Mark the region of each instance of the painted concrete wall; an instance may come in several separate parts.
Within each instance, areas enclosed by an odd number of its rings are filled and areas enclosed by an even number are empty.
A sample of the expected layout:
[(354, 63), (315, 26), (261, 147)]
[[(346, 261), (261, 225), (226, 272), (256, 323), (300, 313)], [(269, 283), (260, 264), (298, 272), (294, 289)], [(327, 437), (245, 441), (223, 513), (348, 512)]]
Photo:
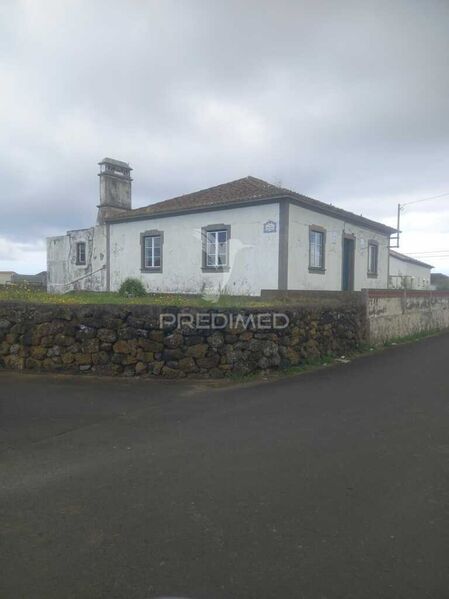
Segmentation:
[[(63, 236), (47, 238), (47, 270), (48, 274), (47, 289), (49, 293), (63, 293), (74, 290), (106, 291), (106, 226), (103, 225), (75, 231), (69, 231)], [(86, 242), (86, 265), (76, 265), (76, 246), (77, 242)]]
[(392, 339), (427, 332), (449, 328), (449, 292), (427, 292), (405, 291), (377, 292), (373, 291), (367, 295), (367, 311), (370, 343), (379, 344)]
[(0, 272), (0, 285), (4, 285), (12, 282), (13, 274), (15, 273), (11, 272)]
[[(355, 235), (354, 291), (366, 288), (387, 288), (388, 284), (389, 238), (385, 235), (343, 221), (333, 217), (308, 210), (291, 204), (290, 208), (289, 229), (289, 260), (288, 289), (342, 290), (343, 233)], [(309, 228), (312, 224), (322, 227), (326, 230), (325, 273), (309, 273)], [(378, 242), (379, 251), (378, 260), (378, 275), (375, 279), (368, 277), (368, 243), (371, 239)]]
[(431, 268), (415, 264), (399, 259), (394, 256), (390, 256), (390, 276), (389, 285), (390, 287), (399, 289), (405, 287), (411, 289), (430, 289), (430, 282)]
[[(257, 206), (237, 208), (112, 224), (110, 228), (110, 271), (111, 291), (117, 291), (124, 280), (128, 277), (139, 278), (149, 292), (204, 293), (209, 294), (224, 293), (235, 295), (259, 295), (262, 288), (275, 290), (278, 286), (279, 208), (278, 204), (265, 204)], [(207, 226), (217, 224), (230, 225), (230, 271), (223, 273), (210, 273), (202, 272), (202, 251), (201, 228)], [(164, 232), (163, 253), (163, 273), (151, 273), (141, 272), (141, 254), (140, 235), (148, 230), (158, 230)], [(270, 220), (276, 222), (276, 232), (264, 233), (264, 223)]]

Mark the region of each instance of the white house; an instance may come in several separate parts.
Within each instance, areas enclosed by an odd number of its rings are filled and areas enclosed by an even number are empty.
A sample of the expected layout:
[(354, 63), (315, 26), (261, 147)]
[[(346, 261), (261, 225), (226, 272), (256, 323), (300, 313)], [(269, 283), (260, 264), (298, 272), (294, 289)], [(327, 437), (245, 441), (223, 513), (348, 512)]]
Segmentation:
[(14, 272), (12, 271), (0, 271), (0, 285), (4, 285), (12, 283)]
[(399, 289), (404, 288), (422, 290), (430, 289), (431, 283), (431, 271), (433, 266), (415, 259), (393, 250), (390, 250), (390, 270), (389, 287)]
[(131, 197), (131, 169), (127, 163), (106, 158), (100, 164), (100, 199), (97, 225), (83, 230), (69, 231), (63, 236), (49, 238), (47, 242), (48, 270), (48, 291), (59, 293), (74, 289), (116, 291), (127, 277), (139, 278), (149, 292), (198, 293), (222, 293), (242, 295), (259, 295), (262, 289), (359, 290), (363, 288), (387, 288), (389, 273), (389, 240), (395, 229), (380, 223), (252, 177), (248, 177), (132, 210)]

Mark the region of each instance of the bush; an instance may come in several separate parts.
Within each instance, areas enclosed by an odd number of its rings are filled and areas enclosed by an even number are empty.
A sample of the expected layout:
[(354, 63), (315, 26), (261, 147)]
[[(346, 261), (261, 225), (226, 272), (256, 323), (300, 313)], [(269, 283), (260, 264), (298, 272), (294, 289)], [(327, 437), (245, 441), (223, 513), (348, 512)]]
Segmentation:
[(127, 278), (121, 285), (119, 290), (119, 294), (123, 296), (130, 297), (142, 297), (147, 295), (146, 291), (141, 281), (137, 279), (131, 278)]

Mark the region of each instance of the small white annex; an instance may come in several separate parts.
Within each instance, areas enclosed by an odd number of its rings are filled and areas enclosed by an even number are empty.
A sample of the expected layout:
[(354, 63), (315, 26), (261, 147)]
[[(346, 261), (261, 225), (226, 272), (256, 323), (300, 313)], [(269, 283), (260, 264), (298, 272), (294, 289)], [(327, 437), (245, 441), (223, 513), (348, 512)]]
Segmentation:
[(390, 264), (389, 287), (395, 289), (407, 289), (426, 290), (431, 288), (431, 271), (433, 266), (415, 259), (393, 250), (390, 250)]
[(389, 279), (389, 254), (390, 236), (397, 231), (391, 227), (252, 177), (248, 177), (132, 210), (131, 197), (131, 169), (127, 163), (106, 158), (100, 164), (100, 198), (97, 224), (90, 228), (68, 232), (64, 235), (47, 239), (48, 275), (48, 292), (62, 293), (75, 289), (102, 291), (117, 291), (124, 280), (130, 277), (140, 279), (149, 292), (184, 293), (218, 293), (238, 295), (259, 295), (262, 290), (359, 290), (365, 288), (387, 288)]

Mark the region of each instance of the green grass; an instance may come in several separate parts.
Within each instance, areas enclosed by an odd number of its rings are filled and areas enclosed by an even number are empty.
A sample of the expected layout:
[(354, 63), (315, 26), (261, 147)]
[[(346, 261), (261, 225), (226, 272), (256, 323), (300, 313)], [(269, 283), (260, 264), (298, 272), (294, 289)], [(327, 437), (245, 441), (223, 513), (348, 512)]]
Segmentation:
[(127, 297), (111, 292), (71, 292), (63, 295), (57, 294), (49, 294), (43, 291), (27, 288), (11, 287), (0, 289), (0, 301), (23, 301), (31, 303), (58, 304), (66, 305), (73, 304), (91, 304), (144, 305), (184, 307), (223, 308), (256, 308), (271, 307), (286, 303), (274, 300), (263, 300), (257, 297), (223, 295), (217, 298), (218, 301), (213, 301), (201, 296), (178, 294), (149, 294), (143, 297)]
[(400, 344), (413, 342), (422, 339), (429, 337), (438, 335), (444, 332), (444, 330), (438, 329), (431, 329), (427, 330), (401, 337), (396, 337), (384, 342), (384, 347), (389, 347)]

